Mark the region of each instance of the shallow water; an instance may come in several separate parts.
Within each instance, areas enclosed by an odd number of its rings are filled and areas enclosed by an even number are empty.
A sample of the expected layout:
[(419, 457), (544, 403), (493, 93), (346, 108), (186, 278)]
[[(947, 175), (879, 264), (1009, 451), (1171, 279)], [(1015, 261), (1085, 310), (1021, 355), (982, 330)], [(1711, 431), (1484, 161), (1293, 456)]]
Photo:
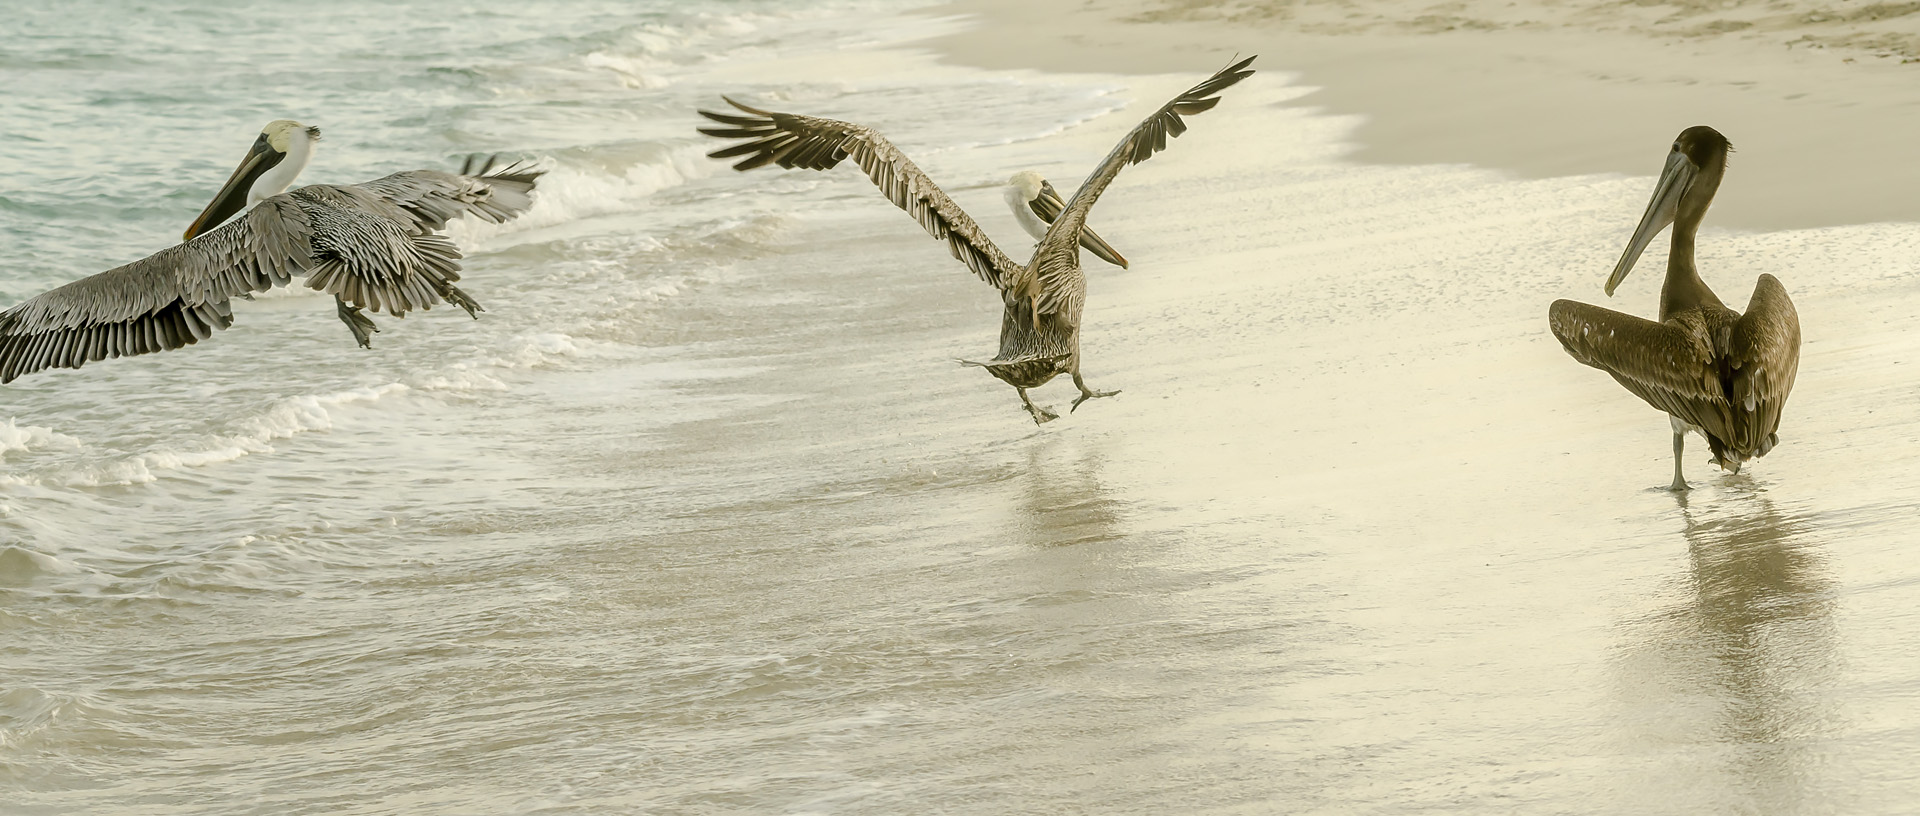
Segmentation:
[[(1088, 382), (1125, 392), (1035, 429), (1005, 386), (950, 361), (993, 349), (998, 299), (852, 172), (735, 174), (705, 160), (691, 111), (725, 93), (879, 125), (1018, 255), (1028, 244), (1000, 206), (998, 183), (1027, 166), (1069, 185), (1141, 114), (1200, 77), (1058, 76), (939, 67), (912, 43), (956, 22), (897, 13), (897, 4), (734, 4), (697, 14), (623, 6), (479, 7), (460, 16), (374, 4), (321, 20), (275, 6), (222, 15), (144, 5), (95, 19), (31, 18), (1, 48), (36, 89), (8, 120), (0, 228), (22, 261), (0, 279), (6, 302), (163, 245), (198, 209), (261, 122), (288, 114), (328, 129), (308, 179), (352, 181), (485, 149), (545, 158), (555, 167), (532, 214), (504, 228), (461, 228), (481, 321), (443, 310), (383, 320), (372, 352), (358, 352), (321, 297), (263, 297), (203, 348), (34, 376), (5, 387), (0, 440), (0, 778), (10, 813), (1408, 812), (1901, 812), (1920, 789), (1903, 759), (1920, 743), (1908, 530), (1915, 506), (1917, 226), (1702, 236), (1701, 268), (1732, 302), (1766, 271), (1794, 292), (1808, 340), (1781, 447), (1738, 477), (1709, 474), (1697, 440), (1687, 458), (1693, 494), (1671, 496), (1666, 420), (1557, 349), (1543, 318), (1554, 297), (1593, 299), (1652, 182), (1601, 176), (1524, 182), (1467, 167), (1360, 167), (1341, 160), (1353, 122), (1300, 109), (1280, 58), (1104, 198), (1093, 222), (1135, 265), (1093, 269), (1085, 345)], [(1652, 312), (1659, 274), (1649, 266), (1623, 285), (1616, 309)], [(407, 15), (408, 38), (362, 35), (374, 15)], [(1073, 391), (1063, 383), (1036, 394), (1061, 409)], [(266, 82), (305, 98), (256, 98)]]

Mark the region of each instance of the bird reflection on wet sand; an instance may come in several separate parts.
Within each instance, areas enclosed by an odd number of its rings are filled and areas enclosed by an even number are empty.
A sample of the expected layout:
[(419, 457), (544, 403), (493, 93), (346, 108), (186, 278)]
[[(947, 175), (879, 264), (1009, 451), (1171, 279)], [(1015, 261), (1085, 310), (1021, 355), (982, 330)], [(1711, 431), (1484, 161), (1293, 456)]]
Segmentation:
[(1807, 518), (1778, 511), (1760, 486), (1743, 476), (1727, 479), (1726, 494), (1692, 508), (1686, 494), (1676, 495), (1691, 567), (1679, 582), (1679, 601), (1625, 626), (1628, 645), (1618, 664), (1625, 744), (1645, 757), (1643, 784), (1624, 784), (1621, 791), (1716, 811), (1783, 813), (1831, 811), (1840, 785), (1826, 775), (1822, 743), (1837, 730), (1838, 709), (1831, 690), (1840, 667), (1833, 611), (1835, 585)]
[(1033, 544), (1057, 546), (1107, 541), (1121, 536), (1121, 502), (1110, 495), (1100, 478), (1103, 462), (1101, 453), (1084, 447), (1067, 455), (1056, 449), (1071, 444), (1066, 440), (1051, 439), (1029, 449), (1024, 488), (1018, 500), (1019, 517), (1017, 524)]

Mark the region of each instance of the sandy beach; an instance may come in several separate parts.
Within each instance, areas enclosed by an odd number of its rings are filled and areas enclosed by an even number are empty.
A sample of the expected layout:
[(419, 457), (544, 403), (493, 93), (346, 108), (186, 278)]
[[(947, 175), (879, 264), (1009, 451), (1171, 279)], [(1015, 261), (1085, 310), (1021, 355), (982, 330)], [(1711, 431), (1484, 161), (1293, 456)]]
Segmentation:
[(983, 67), (1143, 73), (1189, 70), (1234, 52), (1260, 53), (1269, 69), (1293, 72), (1316, 91), (1297, 104), (1364, 118), (1352, 135), (1355, 161), (1389, 164), (1467, 163), (1536, 178), (1594, 173), (1646, 175), (1657, 169), (1665, 142), (1690, 124), (1712, 124), (1735, 143), (1739, 170), (1714, 208), (1714, 225), (1731, 228), (1774, 229), (1920, 219), (1920, 139), (1920, 7), (1842, 2), (1633, 3), (1375, 2), (1334, 3), (1101, 0), (1073, 4), (964, 0), (927, 13), (962, 15), (979, 25), (933, 43), (949, 60)]

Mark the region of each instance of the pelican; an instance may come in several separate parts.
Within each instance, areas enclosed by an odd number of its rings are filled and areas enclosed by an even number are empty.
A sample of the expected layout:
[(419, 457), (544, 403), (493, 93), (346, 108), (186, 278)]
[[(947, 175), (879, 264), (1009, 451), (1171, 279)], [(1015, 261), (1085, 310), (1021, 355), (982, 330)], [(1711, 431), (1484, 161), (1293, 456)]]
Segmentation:
[[(471, 157), (459, 173), (424, 170), (401, 172), (358, 185), (310, 185), (286, 191), (312, 157), (320, 129), (278, 119), (265, 127), (227, 183), (185, 231), (184, 242), (143, 259), (48, 291), (0, 312), (0, 384), (49, 367), (80, 368), (87, 362), (192, 346), (232, 323), (230, 299), (289, 284), (293, 276), (305, 276), (306, 286), (335, 295), (337, 312), (361, 347), (370, 347), (370, 334), (378, 330), (361, 308), (400, 316), (447, 300), (474, 316), (481, 307), (457, 286), (460, 250), (438, 231), (450, 220), (467, 214), (495, 224), (516, 217), (531, 205), (531, 190), (542, 171), (522, 161), (499, 166), (492, 158)], [(239, 218), (220, 224), (250, 206)]]
[(1552, 303), (1549, 317), (1553, 333), (1577, 361), (1601, 369), (1652, 406), (1668, 413), (1673, 432), (1674, 474), (1671, 491), (1686, 491), (1681, 459), (1686, 432), (1704, 435), (1716, 465), (1737, 474), (1744, 461), (1766, 455), (1776, 444), (1780, 416), (1795, 379), (1801, 337), (1796, 311), (1783, 286), (1772, 275), (1761, 274), (1744, 315), (1727, 308), (1698, 275), (1694, 261), (1695, 235), (1724, 174), (1731, 146), (1724, 136), (1709, 126), (1695, 126), (1682, 132), (1672, 146), (1650, 204), (1604, 288), (1610, 297), (1659, 230), (1673, 225), (1667, 275), (1661, 294), (1660, 323), (1565, 299)]
[[(1026, 170), (1012, 175), (1003, 195), (1020, 226), (1038, 242), (1044, 240), (1049, 227), (1065, 209), (1066, 204), (1052, 185), (1038, 171)], [(1095, 233), (1090, 226), (1082, 229), (1080, 245), (1108, 263), (1124, 268), (1128, 268), (1128, 261)]]
[(1081, 395), (1073, 401), (1073, 410), (1089, 399), (1113, 396), (1119, 391), (1095, 391), (1087, 386), (1080, 373), (1079, 335), (1086, 285), (1079, 258), (1087, 216), (1099, 196), (1125, 166), (1145, 161), (1187, 129), (1182, 117), (1210, 110), (1219, 102), (1218, 93), (1252, 74), (1252, 56), (1226, 67), (1166, 104), (1129, 132), (1088, 177), (1042, 235), (1029, 263), (1024, 266), (1005, 255), (964, 211), (888, 140), (870, 128), (841, 121), (755, 109), (726, 97), (728, 103), (748, 115), (700, 110), (701, 114), (728, 127), (701, 127), (702, 134), (746, 141), (709, 152), (712, 158), (746, 157), (733, 166), (741, 172), (772, 163), (788, 169), (829, 170), (850, 155), (892, 202), (915, 218), (933, 237), (947, 241), (953, 256), (1001, 292), (1004, 307), (999, 352), (990, 362), (960, 361), (982, 367), (1017, 390), (1024, 408), (1037, 424), (1058, 418), (1056, 413), (1035, 406), (1026, 391), (1069, 372)]

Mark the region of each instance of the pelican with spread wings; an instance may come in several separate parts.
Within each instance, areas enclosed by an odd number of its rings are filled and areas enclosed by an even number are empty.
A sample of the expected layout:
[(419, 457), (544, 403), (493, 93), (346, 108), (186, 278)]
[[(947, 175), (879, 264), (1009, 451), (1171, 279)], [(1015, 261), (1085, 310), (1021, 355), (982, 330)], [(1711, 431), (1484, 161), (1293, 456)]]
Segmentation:
[(909, 213), (935, 238), (946, 241), (954, 256), (1001, 293), (1004, 306), (999, 352), (991, 361), (975, 363), (1018, 390), (1023, 406), (1037, 424), (1057, 418), (1057, 414), (1034, 405), (1026, 392), (1068, 372), (1080, 392), (1072, 408), (1090, 399), (1118, 394), (1089, 389), (1080, 373), (1079, 339), (1086, 286), (1078, 251), (1088, 235), (1087, 217), (1096, 200), (1124, 167), (1150, 158), (1187, 129), (1183, 117), (1211, 110), (1219, 101), (1218, 93), (1251, 75), (1251, 57), (1235, 62), (1172, 100), (1128, 133), (1088, 177), (1046, 229), (1028, 264), (1023, 265), (1004, 254), (960, 207), (898, 149), (873, 129), (842, 121), (761, 110), (727, 99), (740, 113), (700, 112), (725, 127), (701, 127), (701, 133), (722, 138), (747, 140), (707, 154), (722, 159), (745, 157), (733, 166), (742, 172), (772, 163), (788, 169), (828, 170), (850, 156), (894, 204)]
[(137, 355), (189, 346), (232, 324), (231, 299), (289, 284), (294, 276), (304, 276), (308, 287), (335, 295), (337, 313), (361, 347), (369, 347), (375, 325), (360, 309), (400, 315), (449, 301), (473, 316), (481, 307), (452, 283), (460, 278), (460, 249), (438, 231), (453, 219), (469, 215), (498, 224), (529, 209), (533, 187), (543, 171), (523, 162), (505, 165), (472, 157), (458, 174), (429, 170), (404, 171), (358, 185), (310, 185), (286, 191), (313, 155), (320, 129), (285, 119), (268, 123), (221, 191), (185, 232), (184, 242), (138, 261), (55, 288), (0, 312), (0, 384), (48, 368), (76, 368), (105, 358)]
[(1551, 304), (1549, 317), (1552, 331), (1575, 360), (1605, 371), (1640, 399), (1669, 414), (1673, 431), (1674, 475), (1670, 490), (1687, 490), (1680, 461), (1686, 432), (1698, 432), (1706, 438), (1715, 464), (1736, 474), (1745, 461), (1765, 455), (1777, 444), (1779, 419), (1796, 376), (1801, 337), (1797, 313), (1783, 286), (1773, 275), (1761, 274), (1744, 315), (1725, 306), (1699, 276), (1694, 263), (1695, 234), (1723, 177), (1731, 144), (1711, 127), (1697, 126), (1683, 131), (1673, 144), (1649, 206), (1605, 287), (1610, 297), (1659, 230), (1673, 225), (1667, 275), (1662, 291), (1659, 322), (1564, 299)]

